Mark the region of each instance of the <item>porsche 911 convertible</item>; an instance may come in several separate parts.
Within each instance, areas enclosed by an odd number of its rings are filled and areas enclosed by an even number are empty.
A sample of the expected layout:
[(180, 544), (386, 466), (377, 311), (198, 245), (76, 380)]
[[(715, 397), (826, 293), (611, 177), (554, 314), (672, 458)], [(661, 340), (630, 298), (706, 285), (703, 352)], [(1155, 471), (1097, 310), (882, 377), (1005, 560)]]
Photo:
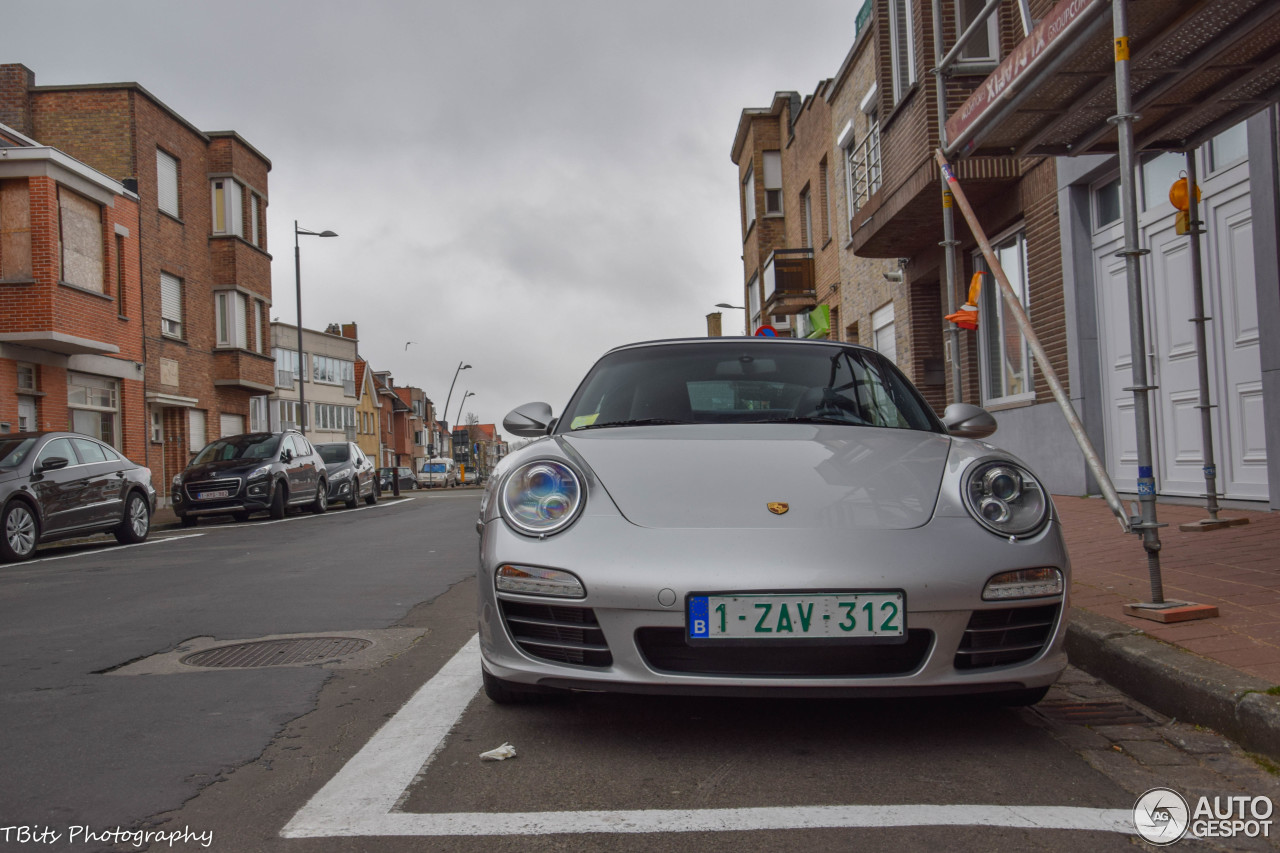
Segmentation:
[(711, 695), (868, 696), (980, 694), (1009, 705), (1037, 702), (1061, 673), (1071, 568), (1049, 495), (1025, 463), (982, 440), (996, 430), (993, 416), (973, 405), (953, 404), (940, 419), (895, 365), (870, 348), (836, 342), (756, 338), (709, 338), (644, 343), (615, 348), (595, 363), (558, 419), (546, 403), (521, 405), (503, 420), (508, 434), (538, 438), (502, 459), (485, 489), (480, 517), (479, 624), (485, 690), (495, 703), (520, 702), (551, 692), (597, 691)]

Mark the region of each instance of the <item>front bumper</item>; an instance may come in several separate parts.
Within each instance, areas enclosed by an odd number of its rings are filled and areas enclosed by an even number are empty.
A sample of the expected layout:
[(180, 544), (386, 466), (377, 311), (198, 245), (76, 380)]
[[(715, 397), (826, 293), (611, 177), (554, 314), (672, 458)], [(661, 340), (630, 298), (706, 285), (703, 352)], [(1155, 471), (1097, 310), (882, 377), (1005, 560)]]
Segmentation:
[[(659, 530), (640, 528), (618, 517), (583, 517), (570, 531), (540, 541), (519, 536), (498, 519), (482, 525), (478, 612), (483, 665), (493, 676), (516, 683), (592, 691), (749, 695), (892, 695), (977, 693), (1043, 687), (1054, 682), (1067, 663), (1063, 645), (1068, 605), (1067, 596), (998, 602), (982, 601), (981, 590), (992, 574), (1019, 568), (1051, 566), (1061, 569), (1069, 590), (1070, 566), (1055, 522), (1031, 540), (1012, 542), (991, 535), (967, 518), (936, 518), (917, 530)], [(777, 639), (730, 647), (686, 644), (684, 596), (696, 592), (853, 590), (902, 589), (906, 595), (908, 641), (897, 645), (817, 645)], [(586, 587), (587, 597), (573, 600), (496, 592), (493, 572), (504, 562), (572, 571)]]
[[(172, 508), (179, 517), (227, 514), (242, 512), (261, 512), (269, 509), (275, 486), (266, 478), (246, 483), (242, 481), (229, 479), (198, 482), (184, 482), (171, 490)], [(229, 491), (228, 497), (203, 499), (198, 496), (213, 491)]]

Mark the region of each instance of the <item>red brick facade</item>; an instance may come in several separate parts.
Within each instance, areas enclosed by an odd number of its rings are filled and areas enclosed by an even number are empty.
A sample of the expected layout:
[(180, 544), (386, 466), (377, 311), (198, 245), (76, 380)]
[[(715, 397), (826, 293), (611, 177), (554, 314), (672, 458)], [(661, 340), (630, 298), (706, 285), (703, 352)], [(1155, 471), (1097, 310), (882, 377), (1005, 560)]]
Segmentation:
[[(266, 240), (269, 161), (234, 132), (202, 133), (140, 86), (132, 83), (44, 87), (34, 85), (34, 74), (20, 65), (0, 65), (0, 121), (43, 144), (57, 149), (136, 190), (137, 202), (124, 265), (140, 281), (125, 310), (135, 342), (132, 358), (145, 366), (145, 400), (126, 416), (127, 444), (142, 445), (161, 484), (187, 464), (192, 449), (221, 434), (224, 415), (230, 427), (252, 428), (250, 398), (269, 395), (274, 387), (274, 367), (268, 326), (271, 297), (270, 262)], [(97, 340), (116, 319), (77, 304), (101, 298), (74, 293), (57, 297), (59, 322), (100, 330), (87, 336)], [(162, 210), (158, 150), (177, 163), (177, 216)], [(180, 323), (176, 326), (162, 324), (162, 274), (180, 282)], [(233, 182), (224, 205), (223, 233), (218, 233), (212, 201), (217, 181)], [(107, 268), (114, 270), (115, 240), (107, 240)], [(229, 319), (220, 342), (217, 315), (220, 308)], [(149, 435), (153, 413), (162, 425), (161, 435)], [(32, 312), (49, 311), (37, 298), (25, 307)], [(189, 426), (203, 420), (203, 435), (189, 435)], [(56, 395), (48, 388), (44, 401)], [(239, 210), (231, 209), (238, 194)]]

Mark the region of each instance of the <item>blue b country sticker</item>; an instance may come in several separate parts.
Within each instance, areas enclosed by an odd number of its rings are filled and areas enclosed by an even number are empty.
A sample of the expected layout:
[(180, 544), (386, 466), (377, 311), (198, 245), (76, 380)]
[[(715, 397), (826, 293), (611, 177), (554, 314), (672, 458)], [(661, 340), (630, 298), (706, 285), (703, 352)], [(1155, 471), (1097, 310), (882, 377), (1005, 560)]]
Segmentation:
[(705, 638), (709, 637), (708, 599), (704, 596), (688, 598), (688, 629), (690, 638)]

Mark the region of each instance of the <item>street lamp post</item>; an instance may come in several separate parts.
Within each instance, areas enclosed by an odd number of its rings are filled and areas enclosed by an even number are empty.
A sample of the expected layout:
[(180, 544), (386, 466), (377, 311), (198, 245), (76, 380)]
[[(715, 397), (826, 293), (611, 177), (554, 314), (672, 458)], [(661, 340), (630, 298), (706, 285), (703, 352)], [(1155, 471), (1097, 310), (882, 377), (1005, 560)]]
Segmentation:
[(300, 228), (295, 219), (295, 267), (297, 322), (298, 387), (299, 397), (299, 425), (300, 431), (305, 437), (307, 424), (307, 417), (304, 387), (305, 378), (304, 374), (303, 355), (301, 291), (299, 236), (338, 237), (335, 232), (327, 230), (318, 232)]
[(447, 414), (451, 397), (452, 391), (456, 382), (457, 377), (461, 370), (465, 369), (469, 369), (473, 366), (464, 363), (460, 361), (459, 365), (455, 372), (446, 400), (445, 413), (447, 420)]
[[(715, 307), (721, 308), (742, 310), (746, 311), (745, 306), (737, 306), (726, 303), (717, 303)], [(746, 325), (746, 319), (744, 313), (744, 334), (747, 334)]]
[[(460, 402), (458, 418), (455, 422), (455, 425), (460, 422), (462, 410), (466, 400), (468, 398), (475, 395), (474, 392), (467, 391), (464, 394)], [(471, 438), (469, 430), (467, 436), (468, 446), (466, 449), (467, 458), (470, 458), (470, 452)]]

